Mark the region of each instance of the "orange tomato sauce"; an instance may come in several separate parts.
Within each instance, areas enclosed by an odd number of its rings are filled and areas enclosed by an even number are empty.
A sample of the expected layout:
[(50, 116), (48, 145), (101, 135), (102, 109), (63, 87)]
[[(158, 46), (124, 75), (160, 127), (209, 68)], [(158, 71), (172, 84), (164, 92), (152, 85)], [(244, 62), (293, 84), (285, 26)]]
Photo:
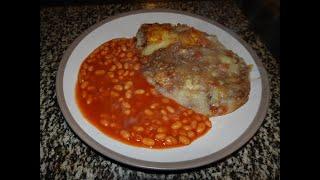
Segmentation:
[(106, 42), (89, 55), (81, 65), (76, 86), (76, 99), (79, 107), (82, 113), (88, 121), (109, 137), (130, 145), (142, 147), (155, 148), (166, 148), (177, 147), (187, 145), (207, 132), (211, 127), (211, 123), (207, 117), (182, 106), (158, 93), (153, 86), (149, 84), (140, 71), (142, 61), (148, 58), (141, 58), (138, 51), (135, 47), (135, 40), (133, 39), (116, 39)]

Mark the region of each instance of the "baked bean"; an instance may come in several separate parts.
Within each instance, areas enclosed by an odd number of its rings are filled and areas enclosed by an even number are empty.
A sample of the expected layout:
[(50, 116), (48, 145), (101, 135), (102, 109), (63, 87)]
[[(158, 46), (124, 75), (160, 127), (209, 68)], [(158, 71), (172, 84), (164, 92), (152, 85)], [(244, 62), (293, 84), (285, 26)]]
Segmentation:
[(134, 61), (138, 61), (138, 57), (136, 56), (131, 59)]
[(179, 121), (180, 120), (179, 116), (171, 116), (171, 120), (175, 121)]
[(110, 93), (111, 97), (119, 97), (120, 95), (120, 94), (114, 91), (111, 91)]
[(184, 118), (182, 121), (182, 123), (186, 124), (190, 121), (188, 119)]
[(125, 52), (126, 50), (127, 52), (127, 47), (124, 45), (122, 45), (121, 48), (121, 50)]
[(125, 97), (128, 99), (130, 99), (132, 96), (132, 91), (131, 90), (127, 90), (125, 93)]
[(110, 47), (114, 48), (113, 47), (117, 44), (115, 44), (115, 40), (111, 40), (110, 43)]
[(118, 69), (122, 69), (122, 64), (120, 62), (116, 62), (115, 65), (116, 65)]
[(91, 65), (88, 69), (88, 71), (92, 72), (94, 69), (93, 65), (92, 67)]
[(133, 71), (129, 73), (129, 76), (133, 76), (135, 73)]
[(123, 52), (122, 51), (119, 55), (120, 59), (121, 58), (125, 57), (125, 53)]
[(92, 86), (88, 86), (87, 89), (89, 91), (95, 91), (96, 89), (96, 87)]
[(101, 116), (99, 117), (103, 118), (107, 118), (108, 116), (108, 115), (103, 113), (99, 115)]
[(101, 93), (103, 93), (105, 91), (103, 87), (101, 87), (97, 90)]
[(130, 89), (133, 85), (133, 82), (131, 81), (127, 81), (124, 86), (125, 91), (126, 90)]
[(128, 52), (126, 55), (126, 57), (130, 58), (134, 55), (133, 54), (132, 52)]
[(101, 69), (102, 70), (97, 70), (93, 73), (96, 75), (103, 75), (107, 72), (105, 70)]
[(125, 78), (122, 76), (117, 77), (120, 79), (118, 80), (123, 80)]
[(114, 77), (114, 73), (112, 72), (107, 72), (107, 74), (109, 78), (113, 78)]
[(115, 62), (113, 63), (118, 62), (118, 59), (116, 57), (112, 57), (110, 60), (110, 62)]
[(103, 57), (106, 59), (111, 59), (113, 57), (112, 54), (108, 54)]
[(203, 122), (206, 123), (204, 124), (210, 128), (212, 127), (212, 125), (211, 121), (207, 120)]
[(189, 109), (187, 112), (190, 116), (193, 112), (193, 111)]
[(173, 129), (178, 129), (182, 127), (182, 123), (179, 121), (176, 122), (171, 125), (172, 130)]
[(83, 76), (87, 75), (86, 74), (86, 70), (82, 69), (80, 71), (80, 75)]
[(122, 105), (124, 108), (130, 109), (131, 107), (131, 105), (127, 102), (123, 102)]
[(101, 51), (100, 55), (103, 56), (104, 56), (108, 53), (105, 51)]
[(197, 121), (201, 121), (202, 120), (200, 116), (201, 115), (196, 115), (195, 118)]
[(83, 69), (87, 69), (88, 67), (89, 66), (85, 63), (82, 64)]
[(187, 125), (186, 125), (182, 127), (184, 128), (183, 129), (188, 131), (192, 129), (191, 126)]
[(126, 109), (123, 111), (125, 115), (130, 115), (131, 111), (130, 109)]
[(115, 55), (120, 57), (123, 55), (120, 56), (121, 52), (122, 53), (120, 48), (118, 48), (115, 54), (117, 54)]
[(155, 143), (156, 142), (152, 139), (148, 138), (143, 138), (142, 141), (143, 144), (149, 146), (153, 146)]
[(170, 106), (166, 106), (166, 108), (170, 113), (174, 113), (175, 112), (174, 108), (173, 108)]
[(104, 46), (104, 50), (108, 52), (110, 49), (108, 46)]
[(193, 120), (190, 125), (191, 125), (192, 130), (193, 129), (196, 129), (197, 127), (197, 121)]
[(140, 134), (136, 134), (135, 137), (135, 141), (140, 142), (141, 142), (143, 138)]
[(129, 68), (129, 64), (127, 63), (128, 62), (124, 63), (124, 69), (128, 69)]
[(163, 115), (167, 115), (167, 114), (166, 110), (162, 109), (160, 111)]
[(130, 133), (129, 132), (125, 130), (121, 130), (120, 133), (121, 136), (125, 139), (129, 139), (130, 137)]
[(150, 126), (148, 126), (146, 127), (147, 131), (151, 132), (152, 131), (156, 129), (156, 127), (152, 125)]
[(183, 112), (183, 116), (188, 116), (188, 113), (187, 112)]
[(160, 134), (156, 134), (155, 137), (156, 139), (160, 140), (164, 140), (166, 136), (166, 134), (162, 133), (158, 133)]
[(87, 96), (87, 92), (86, 91), (82, 91), (82, 98), (85, 98)]
[(107, 66), (108, 64), (109, 66), (110, 62), (111, 61), (107, 60), (106, 61), (105, 60), (103, 64)]
[(182, 129), (180, 129), (178, 134), (183, 136), (187, 136), (187, 131)]
[(145, 92), (145, 90), (141, 89), (139, 89), (135, 91), (135, 94), (144, 94)]
[(118, 79), (112, 79), (111, 82), (116, 83), (120, 82), (119, 81)]
[(178, 136), (178, 130), (171, 130), (170, 134), (171, 132), (171, 136), (176, 137), (174, 138), (178, 138), (175, 136)]
[[(125, 45), (129, 48), (133, 49), (135, 47), (136, 43), (135, 44), (135, 39), (131, 38), (132, 39), (128, 39), (125, 43)], [(132, 50), (131, 49), (131, 51), (132, 51)]]
[(88, 86), (89, 82), (88, 81), (84, 81), (80, 86), (81, 89), (84, 89)]
[(179, 136), (179, 142), (180, 142), (185, 145), (191, 144), (190, 143), (190, 139), (189, 139), (185, 136)]
[(122, 70), (121, 68), (117, 73), (119, 76), (123, 74), (124, 72), (123, 68)]
[(88, 105), (92, 103), (93, 100), (92, 97), (88, 97), (86, 101), (86, 102)]
[(189, 138), (194, 138), (195, 137), (195, 133), (193, 131), (189, 131), (188, 130), (187, 135)]
[(112, 122), (110, 125), (111, 128), (115, 128), (117, 126), (116, 123)]
[(134, 126), (133, 129), (138, 132), (143, 132), (144, 130), (145, 129), (141, 126)]
[(159, 133), (163, 133), (166, 132), (166, 128), (162, 127), (158, 127), (160, 128), (157, 128), (157, 132)]
[(164, 116), (163, 115), (162, 120), (167, 121), (170, 119), (166, 116)]
[(145, 108), (144, 113), (149, 116), (153, 115), (153, 113), (150, 109), (146, 109)]
[(202, 133), (205, 129), (205, 124), (203, 123), (199, 123), (196, 130), (197, 133)]
[(116, 66), (114, 65), (112, 65), (110, 69), (109, 70), (109, 71), (113, 71), (116, 70)]
[(122, 91), (123, 89), (124, 88), (120, 85), (116, 85), (115, 84), (114, 89), (118, 91)]
[(158, 103), (154, 103), (150, 105), (151, 110), (152, 109), (155, 109), (159, 104)]
[(107, 127), (111, 124), (110, 123), (109, 121), (105, 119), (101, 119), (100, 122), (102, 125)]
[(123, 75), (124, 76), (128, 76), (129, 75), (129, 71), (127, 70), (126, 70)]
[(177, 144), (177, 140), (173, 137), (171, 136), (167, 136), (165, 139), (165, 143), (168, 145), (173, 145)]
[(135, 70), (139, 70), (140, 68), (140, 64), (137, 64), (137, 63), (133, 65), (133, 69)]

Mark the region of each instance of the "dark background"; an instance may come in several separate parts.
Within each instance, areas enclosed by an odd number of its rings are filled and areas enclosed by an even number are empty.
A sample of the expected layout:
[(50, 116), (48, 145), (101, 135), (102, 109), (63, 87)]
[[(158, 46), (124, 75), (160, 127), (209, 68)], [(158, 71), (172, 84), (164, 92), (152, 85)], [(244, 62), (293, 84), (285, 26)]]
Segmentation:
[[(279, 60), (280, 58), (280, 0), (234, 0), (250, 21), (252, 27), (261, 38), (269, 49), (272, 54)], [(91, 4), (99, 4), (127, 2), (133, 3), (136, 2), (168, 2), (168, 0), (134, 0), (130, 1), (122, 0), (40, 0), (40, 5), (43, 6), (72, 5)], [(184, 1), (189, 1), (187, 0), (181, 0)], [(179, 1), (175, 0), (173, 1)]]
[[(279, 58), (271, 54), (266, 45), (276, 54), (279, 40), (274, 34), (279, 34), (279, 28), (273, 28), (278, 16), (279, 1), (264, 1), (210, 0), (164, 1), (152, 1), (147, 1), (41, 1), (40, 12), (40, 179), (91, 179), (88, 177), (95, 177), (95, 179), (169, 179), (173, 180), (184, 179), (279, 179), (280, 173), (280, 78), (279, 71), (280, 67)], [(152, 9), (155, 8), (166, 8), (189, 12), (214, 20), (235, 32), (256, 52), (268, 73), (271, 97), (269, 107), (264, 122), (255, 135), (245, 146), (222, 160), (205, 166), (180, 172), (164, 172), (148, 171), (123, 165), (99, 154), (80, 140), (68, 126), (66, 121), (62, 114), (57, 102), (55, 88), (56, 76), (59, 64), (66, 49), (84, 30), (108, 17), (121, 13), (141, 9)], [(17, 63), (24, 62), (28, 65), (32, 59), (38, 64), (38, 58), (26, 59), (23, 53), (13, 51), (10, 56), (19, 54), (23, 56)], [(12, 68), (6, 68), (11, 71), (6, 76), (16, 74), (20, 76), (16, 81), (10, 81), (20, 86), (21, 73), (15, 73), (11, 72)], [(16, 94), (25, 94), (25, 88), (18, 87)], [(29, 68), (16, 63), (13, 67), (20, 67), (30, 72)], [(30, 27), (29, 20), (37, 18), (26, 18), (26, 27)], [(26, 33), (21, 33), (21, 26), (16, 34), (22, 34), (24, 38)], [(21, 39), (12, 42), (11, 38), (16, 36), (8, 36), (13, 45)], [(8, 89), (12, 90), (11, 86), (6, 86), (2, 89)], [(22, 13), (21, 17), (24, 17), (30, 13)], [(27, 39), (23, 45), (29, 46)], [(24, 121), (30, 123), (22, 117), (20, 123)], [(5, 62), (15, 58), (9, 57)], [(13, 162), (20, 164), (21, 160)], [(289, 30), (284, 34), (288, 36)], [(34, 32), (29, 28), (24, 29)], [(37, 42), (35, 37), (32, 41)], [(24, 7), (25, 11), (30, 10)], [(12, 101), (16, 106), (16, 101)], [(26, 80), (22, 81), (29, 84)]]

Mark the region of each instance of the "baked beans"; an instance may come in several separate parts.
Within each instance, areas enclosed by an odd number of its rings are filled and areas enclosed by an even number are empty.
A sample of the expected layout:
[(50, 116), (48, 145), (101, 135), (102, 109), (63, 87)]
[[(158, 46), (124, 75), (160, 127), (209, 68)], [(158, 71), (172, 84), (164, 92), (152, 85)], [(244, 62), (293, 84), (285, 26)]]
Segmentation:
[(140, 71), (142, 60), (145, 61), (145, 58), (140, 58), (138, 52), (135, 48), (135, 39), (116, 39), (107, 42), (102, 45), (86, 58), (80, 67), (76, 92), (77, 101), (81, 111), (89, 122), (93, 124), (105, 134), (121, 142), (132, 145), (149, 148), (168, 148), (188, 145), (208, 131), (212, 127), (211, 123), (207, 117), (197, 113), (178, 104), (174, 101), (162, 95), (151, 85), (146, 80)]

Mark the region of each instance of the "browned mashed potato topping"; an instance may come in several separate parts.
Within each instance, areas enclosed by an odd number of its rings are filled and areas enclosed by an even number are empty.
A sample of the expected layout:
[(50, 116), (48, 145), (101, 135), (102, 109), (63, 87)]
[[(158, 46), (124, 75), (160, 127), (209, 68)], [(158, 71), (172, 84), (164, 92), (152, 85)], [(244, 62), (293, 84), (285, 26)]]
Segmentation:
[(226, 49), (218, 40), (215, 36), (209, 35), (194, 28), (185, 25), (155, 24), (143, 24), (140, 28), (137, 34), (137, 46), (147, 58), (147, 62), (143, 64), (142, 71), (148, 82), (155, 86), (158, 91), (182, 105), (202, 114), (209, 116), (215, 116), (227, 114), (237, 109), (247, 101), (250, 90), (249, 74), (250, 68), (245, 64), (244, 60), (231, 51)]

